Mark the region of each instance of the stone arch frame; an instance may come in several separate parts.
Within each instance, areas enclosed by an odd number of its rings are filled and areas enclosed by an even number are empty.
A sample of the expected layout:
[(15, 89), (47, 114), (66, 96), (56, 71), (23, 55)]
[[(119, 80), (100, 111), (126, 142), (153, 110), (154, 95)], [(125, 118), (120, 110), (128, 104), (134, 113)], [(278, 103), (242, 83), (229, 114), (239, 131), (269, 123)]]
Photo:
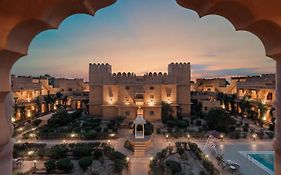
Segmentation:
[[(1, 0), (0, 3), (0, 87), (0, 171), (5, 174), (11, 174), (12, 147), (13, 141), (11, 138), (12, 130), (10, 126), (11, 120), (9, 115), (10, 101), (9, 97), (10, 89), (10, 71), (14, 63), (21, 57), (27, 54), (29, 45), (33, 38), (39, 33), (46, 30), (58, 28), (60, 23), (69, 16), (79, 13), (94, 15), (97, 10), (110, 5), (118, 0), (50, 0), (46, 1), (42, 0)], [(276, 72), (277, 76), (276, 80), (276, 112), (277, 116), (276, 129), (276, 137), (274, 142), (275, 154), (275, 174), (281, 174), (281, 117), (281, 83), (280, 79), (281, 75), (281, 0), (271, 0), (270, 2), (262, 0), (255, 0), (255, 3), (251, 0), (176, 0), (179, 5), (185, 8), (196, 11), (200, 17), (212, 14), (223, 16), (232, 23), (236, 30), (243, 30), (255, 34), (262, 42), (265, 48), (266, 55), (270, 57), (276, 61)]]

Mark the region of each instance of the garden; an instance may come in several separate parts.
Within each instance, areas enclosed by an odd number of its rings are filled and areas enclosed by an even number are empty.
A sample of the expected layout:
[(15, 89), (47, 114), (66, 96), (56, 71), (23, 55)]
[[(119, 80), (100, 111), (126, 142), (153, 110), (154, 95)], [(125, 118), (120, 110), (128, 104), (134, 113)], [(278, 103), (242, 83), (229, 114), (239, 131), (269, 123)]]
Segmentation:
[(32, 138), (41, 139), (80, 139), (89, 140), (100, 139), (98, 140), (107, 139), (112, 139), (116, 138), (116, 135), (118, 131), (118, 127), (120, 124), (121, 119), (112, 120), (108, 121), (104, 121), (99, 118), (90, 117), (82, 115), (82, 111), (76, 110), (78, 111), (73, 111), (69, 112), (65, 110), (61, 109), (56, 112), (48, 121), (47, 124), (39, 127), (35, 130), (23, 134), (24, 139)]
[(219, 175), (219, 171), (214, 167), (213, 163), (209, 160), (207, 155), (205, 155), (195, 143), (189, 142), (176, 142), (175, 147), (170, 146), (157, 153), (155, 157), (151, 157), (150, 168), (150, 173), (153, 175), (177, 175), (175, 174), (190, 175), (196, 174), (203, 175)]
[(120, 174), (128, 168), (128, 161), (127, 157), (123, 154), (119, 152), (114, 150), (109, 144), (105, 143), (95, 142), (97, 143), (82, 143), (62, 144), (56, 145), (49, 147), (45, 144), (34, 144), (30, 143), (14, 144), (14, 153), (13, 155), (14, 159), (20, 159), (23, 161), (44, 161), (44, 167), (35, 167), (30, 171), (37, 172), (48, 174), (64, 174), (81, 172), (82, 174), (86, 173), (93, 174), (100, 174), (101, 171), (104, 174)]

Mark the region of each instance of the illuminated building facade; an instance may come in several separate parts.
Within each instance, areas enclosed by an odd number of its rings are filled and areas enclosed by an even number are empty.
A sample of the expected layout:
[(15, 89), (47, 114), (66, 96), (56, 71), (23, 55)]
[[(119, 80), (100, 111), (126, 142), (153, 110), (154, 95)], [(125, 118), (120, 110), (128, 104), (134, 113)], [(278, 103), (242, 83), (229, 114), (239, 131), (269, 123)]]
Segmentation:
[(142, 108), (144, 112), (144, 119), (150, 121), (161, 119), (161, 106), (162, 102), (169, 103), (173, 109), (174, 115), (178, 109), (181, 109), (182, 114), (188, 116), (190, 112), (190, 63), (172, 63), (168, 65), (168, 73), (147, 73), (142, 76), (138, 76), (133, 73), (112, 73), (111, 65), (107, 64), (89, 64), (89, 71), (90, 99), (89, 108), (90, 114), (94, 116), (101, 116), (105, 118), (114, 118), (118, 116), (122, 116), (129, 120), (135, 119), (138, 107)]

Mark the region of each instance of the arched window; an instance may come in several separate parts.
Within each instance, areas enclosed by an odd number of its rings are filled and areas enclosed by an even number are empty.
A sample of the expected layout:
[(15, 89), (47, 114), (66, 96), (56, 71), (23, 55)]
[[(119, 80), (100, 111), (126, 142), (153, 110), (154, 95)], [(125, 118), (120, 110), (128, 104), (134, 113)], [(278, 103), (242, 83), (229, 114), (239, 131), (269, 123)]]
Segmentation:
[(144, 98), (143, 94), (136, 94), (136, 99), (144, 99)]

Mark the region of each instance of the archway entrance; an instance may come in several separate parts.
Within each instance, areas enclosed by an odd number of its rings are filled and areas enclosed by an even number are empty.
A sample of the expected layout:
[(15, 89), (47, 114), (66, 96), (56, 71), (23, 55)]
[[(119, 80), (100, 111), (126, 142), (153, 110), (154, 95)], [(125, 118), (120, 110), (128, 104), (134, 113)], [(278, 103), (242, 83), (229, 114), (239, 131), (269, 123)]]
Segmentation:
[[(88, 0), (74, 1), (64, 0), (42, 1), (34, 3), (23, 0), (17, 1), (4, 0), (0, 2), (0, 15), (1, 13), (0, 24), (1, 28), (0, 33), (0, 121), (0, 160), (0, 169), (3, 174), (11, 174), (12, 147), (13, 141), (11, 138), (12, 133), (10, 113), (11, 108), (10, 89), (10, 81), (9, 77), (11, 68), (18, 59), (27, 54), (28, 47), (32, 39), (39, 33), (45, 30), (57, 28), (64, 19), (73, 14), (80, 13), (84, 13), (93, 15), (98, 9), (108, 6), (117, 0)], [(208, 0), (176, 0), (180, 5), (186, 8), (195, 10), (201, 16), (212, 14), (216, 14), (224, 17), (231, 21), (237, 30), (245, 30), (254, 34), (260, 38), (264, 45), (267, 55), (276, 61), (276, 72), (277, 76), (276, 93), (276, 111), (277, 115), (276, 128), (276, 138), (274, 142), (275, 154), (275, 174), (281, 174), (281, 122), (280, 118), (281, 112), (281, 83), (280, 79), (281, 75), (281, 22), (280, 18), (281, 14), (280, 8), (281, 4), (280, 0), (272, 0), (270, 3), (262, 0), (253, 2), (240, 0), (238, 1)]]

